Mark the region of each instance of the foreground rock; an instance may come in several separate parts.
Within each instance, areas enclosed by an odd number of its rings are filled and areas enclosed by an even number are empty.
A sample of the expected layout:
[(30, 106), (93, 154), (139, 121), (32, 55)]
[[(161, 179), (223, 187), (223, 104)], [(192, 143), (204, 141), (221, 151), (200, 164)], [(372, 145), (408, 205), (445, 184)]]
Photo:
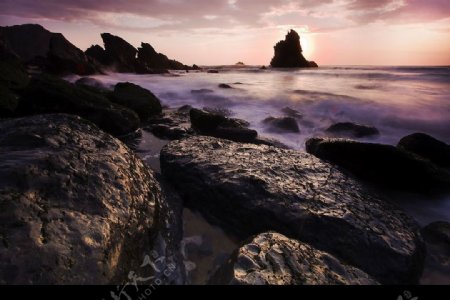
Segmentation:
[(446, 285), (450, 284), (450, 223), (442, 221), (434, 222), (422, 229), (422, 233), (427, 244), (427, 252), (426, 265), (421, 283), (424, 284), (442, 284)]
[(344, 284), (351, 285), (360, 284), (367, 285), (378, 283), (364, 272), (354, 267), (346, 265), (330, 254), (316, 249), (306, 244), (286, 237), (278, 233), (270, 232), (260, 234), (234, 252), (226, 265), (222, 266), (214, 276), (210, 283), (217, 284), (282, 285), (323, 285)]
[(326, 129), (326, 131), (335, 135), (338, 135), (346, 137), (352, 137), (359, 138), (372, 136), (379, 135), (378, 129), (372, 126), (360, 124), (357, 124), (349, 122), (343, 122), (337, 123), (332, 125)]
[(300, 131), (299, 127), (295, 118), (291, 117), (269, 117), (265, 119), (264, 118), (263, 123), (267, 125), (271, 131), (280, 132), (286, 132), (299, 133)]
[(72, 44), (60, 33), (54, 33), (47, 30), (40, 25), (34, 24), (19, 25), (0, 27), (0, 38), (24, 63), (41, 67), (45, 71), (60, 74), (69, 73), (73, 73), (81, 75), (96, 73), (96, 67), (90, 63), (88, 59), (82, 51)]
[(409, 191), (428, 192), (438, 192), (450, 188), (450, 175), (446, 172), (436, 167), (431, 163), (425, 160), (419, 159), (417, 157), (390, 145), (363, 143), (342, 139), (312, 138), (306, 141), (306, 151), (320, 158), (347, 169), (355, 175), (363, 179), (395, 189), (400, 189)]
[(402, 138), (399, 142), (397, 146), (400, 148), (413, 153), (431, 161), (437, 165), (442, 167), (449, 168), (450, 166), (450, 145), (436, 139), (426, 134), (422, 133), (415, 133)]
[(201, 212), (211, 221), (244, 238), (263, 231), (273, 230), (310, 244), (316, 248), (330, 253), (347, 263), (358, 267), (383, 283), (416, 283), (423, 267), (424, 251), (423, 243), (415, 223), (402, 212), (370, 192), (359, 183), (345, 175), (331, 165), (303, 152), (259, 145), (234, 143), (230, 141), (208, 137), (193, 137), (187, 139), (171, 142), (162, 149), (160, 158), (162, 172), (177, 188), (185, 198), (187, 205), (192, 206)]
[(122, 82), (124, 83), (119, 83), (114, 87), (114, 91), (110, 94), (109, 98), (111, 101), (126, 107), (132, 110), (137, 113), (141, 120), (146, 120), (152, 116), (160, 114), (162, 111), (162, 107), (160, 102), (158, 98), (150, 91), (132, 83), (126, 82)]
[(300, 38), (297, 32), (293, 30), (290, 30), (283, 41), (279, 41), (274, 47), (274, 56), (271, 61), (271, 66), (277, 68), (303, 68), (318, 67), (316, 63), (311, 61), (307, 61), (304, 57), (302, 53), (302, 49), (300, 43)]
[(104, 130), (115, 135), (121, 135), (129, 133), (137, 129), (140, 123), (139, 118), (135, 112), (122, 106), (112, 103), (103, 95), (77, 86), (56, 77), (46, 76), (43, 75), (38, 77), (33, 78), (28, 86), (21, 93), (20, 101), (17, 110), (17, 115), (30, 115), (46, 113), (65, 113), (78, 115), (94, 123)]
[(151, 172), (129, 149), (116, 139), (101, 131), (91, 123), (71, 115), (43, 115), (0, 122), (0, 206), (1, 239), (0, 248), (0, 283), (5, 284), (95, 284), (118, 283), (128, 281), (129, 270), (134, 270), (141, 275), (144, 270), (140, 268), (146, 251), (150, 245), (150, 231), (154, 229), (155, 219), (155, 204), (160, 198), (160, 189)]

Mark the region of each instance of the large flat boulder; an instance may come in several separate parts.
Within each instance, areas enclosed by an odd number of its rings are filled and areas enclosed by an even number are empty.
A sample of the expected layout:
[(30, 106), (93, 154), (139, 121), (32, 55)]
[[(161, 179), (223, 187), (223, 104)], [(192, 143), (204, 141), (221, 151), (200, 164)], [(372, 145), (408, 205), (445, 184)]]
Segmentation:
[(160, 188), (151, 171), (125, 146), (118, 140), (98, 129), (95, 125), (76, 116), (60, 115), (42, 115), (9, 120), (0, 122), (0, 237), (0, 283), (13, 284), (96, 284), (119, 283), (127, 281), (130, 270), (139, 272), (145, 253), (150, 246), (150, 233), (156, 225), (155, 207), (160, 199)]
[(187, 205), (194, 207), (212, 222), (243, 238), (262, 232), (272, 230), (307, 243), (318, 249), (334, 255), (344, 262), (358, 267), (383, 283), (416, 283), (423, 268), (424, 252), (424, 245), (415, 222), (398, 209), (331, 165), (307, 153), (261, 145), (243, 144), (210, 137), (198, 136), (171, 142), (161, 150), (161, 171), (176, 187), (185, 198)]
[(236, 250), (225, 264), (215, 273), (210, 282), (214, 284), (275, 285), (335, 285), (339, 284), (356, 285), (370, 285), (379, 283), (361, 270), (343, 263), (330, 254), (316, 249), (307, 244), (287, 237), (281, 234), (273, 232), (266, 232), (256, 236)]

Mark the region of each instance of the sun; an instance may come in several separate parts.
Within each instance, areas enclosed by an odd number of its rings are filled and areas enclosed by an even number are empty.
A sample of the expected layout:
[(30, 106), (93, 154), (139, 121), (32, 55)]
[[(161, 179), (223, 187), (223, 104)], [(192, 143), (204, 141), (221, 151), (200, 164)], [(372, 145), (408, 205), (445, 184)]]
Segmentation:
[(307, 58), (313, 56), (314, 52), (314, 41), (313, 37), (310, 33), (304, 32), (300, 32), (300, 41), (303, 52), (303, 55)]

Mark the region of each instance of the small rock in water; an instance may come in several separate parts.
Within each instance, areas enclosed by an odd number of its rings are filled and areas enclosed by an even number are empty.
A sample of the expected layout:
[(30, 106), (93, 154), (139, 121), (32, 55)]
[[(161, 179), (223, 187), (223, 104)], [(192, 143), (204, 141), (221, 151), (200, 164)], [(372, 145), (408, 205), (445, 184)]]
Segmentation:
[(262, 122), (270, 126), (268, 128), (274, 131), (287, 132), (299, 133), (300, 131), (299, 127), (296, 120), (292, 117), (269, 117), (265, 119)]
[(222, 83), (217, 86), (220, 88), (231, 89), (232, 87), (231, 86), (227, 84)]
[(379, 133), (378, 129), (372, 126), (359, 124), (348, 122), (341, 122), (332, 125), (328, 128), (326, 130), (327, 132), (332, 133), (336, 135), (340, 135), (354, 137), (358, 138), (371, 136), (376, 135), (380, 134)]

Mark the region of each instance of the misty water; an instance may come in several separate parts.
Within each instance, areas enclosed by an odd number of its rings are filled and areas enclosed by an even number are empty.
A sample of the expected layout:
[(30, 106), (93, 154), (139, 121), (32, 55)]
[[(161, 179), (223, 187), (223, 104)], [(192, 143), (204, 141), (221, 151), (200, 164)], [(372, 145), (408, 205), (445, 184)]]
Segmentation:
[[(424, 132), (450, 144), (450, 67), (321, 67), (317, 69), (281, 70), (262, 70), (256, 67), (214, 67), (220, 72), (216, 74), (201, 72), (174, 72), (164, 75), (113, 74), (92, 76), (109, 86), (126, 81), (132, 82), (150, 90), (168, 107), (177, 107), (188, 104), (197, 108), (218, 108), (226, 110), (234, 117), (250, 121), (250, 127), (257, 130), (261, 136), (277, 139), (291, 148), (303, 151), (305, 140), (310, 137), (327, 135), (324, 130), (333, 123), (347, 121), (375, 126), (380, 131), (380, 135), (359, 140), (361, 141), (396, 145), (401, 137), (416, 132)], [(423, 226), (437, 220), (450, 221), (450, 195), (432, 196), (422, 196), (414, 194), (385, 192), (386, 196), (400, 206)], [(228, 238), (225, 234), (197, 218), (191, 211), (185, 210), (184, 222), (193, 223), (198, 225), (185, 227), (185, 239), (195, 239), (200, 236), (212, 239), (211, 245), (215, 247)], [(299, 112), (297, 119), (301, 133), (285, 133), (273, 132), (261, 121), (270, 116), (284, 116), (283, 110), (286, 106)], [(159, 171), (159, 149), (168, 141), (161, 141), (148, 133), (144, 133), (137, 148), (141, 157), (155, 170)], [(191, 278), (192, 283), (203, 283), (207, 273), (211, 273), (210, 261), (219, 254), (214, 252), (211, 257), (196, 259), (197, 269)], [(221, 83), (230, 84), (231, 89), (218, 88)], [(231, 252), (233, 243), (229, 243), (227, 253)]]

